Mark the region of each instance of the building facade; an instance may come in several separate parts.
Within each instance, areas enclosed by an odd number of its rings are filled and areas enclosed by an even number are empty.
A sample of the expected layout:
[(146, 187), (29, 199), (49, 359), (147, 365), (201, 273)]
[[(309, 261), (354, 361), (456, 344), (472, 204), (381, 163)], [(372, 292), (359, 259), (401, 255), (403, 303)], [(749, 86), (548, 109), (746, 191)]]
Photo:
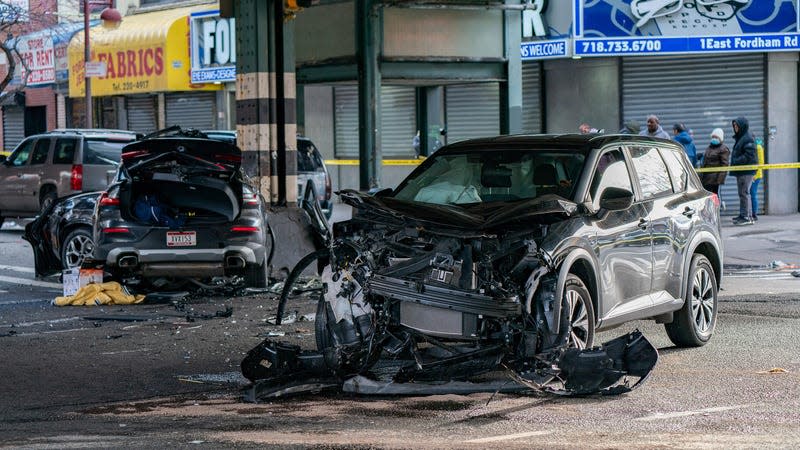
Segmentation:
[[(446, 142), (503, 132), (504, 115), (515, 114), (504, 98), (504, 83), (521, 82), (520, 133), (553, 133), (576, 132), (583, 121), (607, 132), (618, 132), (624, 122), (634, 119), (644, 127), (647, 115), (655, 114), (669, 133), (676, 122), (691, 128), (698, 151), (708, 146), (711, 130), (720, 126), (726, 133), (725, 144), (733, 146), (732, 118), (748, 117), (753, 133), (765, 141), (767, 163), (798, 162), (798, 53), (800, 49), (797, 0), (771, 2), (683, 0), (669, 3), (626, 0), (535, 0), (516, 12), (516, 23), (506, 19), (516, 6), (508, 1), (502, 9), (476, 11), (451, 3), (447, 9), (386, 7), (382, 8), (382, 65), (415, 62), (399, 79), (384, 75), (381, 91), (381, 140), (384, 165), (383, 186), (392, 187), (415, 166), (396, 164), (390, 160), (413, 158), (412, 138), (427, 120), (429, 151)], [(345, 70), (349, 56), (355, 52), (355, 42), (340, 31), (351, 29), (355, 3), (339, 3), (301, 10), (296, 21), (298, 84), (302, 86), (304, 109), (302, 128), (333, 161), (358, 159), (358, 99), (354, 76)], [(779, 214), (798, 212), (798, 170), (767, 171), (759, 192), (761, 213)], [(431, 73), (423, 63), (456, 63), (463, 69), (471, 63), (492, 61), (497, 57), (507, 62), (508, 73), (482, 79), (451, 77), (446, 68), (437, 65)], [(513, 55), (503, 55), (502, 39), (509, 41), (512, 27), (519, 38), (520, 72), (514, 72)], [(728, 214), (735, 214), (738, 200), (733, 176), (720, 191)], [(338, 165), (337, 188), (357, 188), (352, 166)], [(310, 73), (327, 69), (338, 76), (328, 80), (315, 79)]]

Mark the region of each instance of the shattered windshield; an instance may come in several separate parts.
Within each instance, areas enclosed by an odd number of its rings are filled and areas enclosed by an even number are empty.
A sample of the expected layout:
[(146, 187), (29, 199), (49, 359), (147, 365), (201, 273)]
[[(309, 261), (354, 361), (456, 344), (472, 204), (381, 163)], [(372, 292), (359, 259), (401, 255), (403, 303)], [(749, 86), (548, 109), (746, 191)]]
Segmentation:
[(399, 200), (445, 205), (454, 205), (524, 200), (552, 194), (571, 199), (586, 156), (575, 151), (519, 150), (491, 150), (491, 151), (436, 155), (424, 163), (420, 170), (416, 171), (398, 188), (393, 197)]

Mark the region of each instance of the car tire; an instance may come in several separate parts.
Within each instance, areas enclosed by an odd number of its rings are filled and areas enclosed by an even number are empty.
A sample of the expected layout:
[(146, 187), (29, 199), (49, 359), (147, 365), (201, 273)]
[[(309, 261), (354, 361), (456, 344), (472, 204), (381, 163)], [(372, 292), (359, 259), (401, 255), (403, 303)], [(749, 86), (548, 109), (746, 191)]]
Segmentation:
[(40, 212), (44, 212), (56, 201), (57, 197), (57, 192), (50, 190), (43, 193), (40, 199)]
[(91, 256), (94, 248), (93, 238), (91, 232), (88, 228), (77, 228), (70, 232), (62, 242), (60, 252), (61, 262), (64, 269), (79, 267), (84, 258)]
[(716, 325), (718, 309), (718, 288), (714, 270), (710, 262), (704, 255), (695, 254), (692, 259), (688, 273), (686, 291), (683, 307), (674, 313), (674, 317), (671, 323), (665, 324), (665, 328), (671, 341), (678, 347), (697, 347), (705, 345), (711, 338)]
[(260, 264), (247, 264), (244, 270), (244, 278), (246, 286), (256, 288), (266, 288), (268, 284), (267, 268), (265, 263)]
[(332, 346), (332, 339), (329, 334), (328, 325), (327, 303), (324, 294), (320, 293), (319, 295), (315, 319), (315, 339), (318, 351), (324, 353), (326, 349)]
[(565, 323), (569, 328), (568, 346), (572, 348), (584, 349), (592, 347), (595, 333), (595, 317), (590, 293), (581, 279), (576, 275), (572, 274), (568, 274), (564, 287), (564, 295), (562, 303), (562, 327)]

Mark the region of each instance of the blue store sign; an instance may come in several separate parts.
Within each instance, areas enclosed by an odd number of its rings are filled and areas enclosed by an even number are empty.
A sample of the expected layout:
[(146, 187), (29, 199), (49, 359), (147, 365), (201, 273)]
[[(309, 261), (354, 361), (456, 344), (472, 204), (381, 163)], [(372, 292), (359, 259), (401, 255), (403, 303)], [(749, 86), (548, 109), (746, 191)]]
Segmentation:
[(192, 13), (190, 17), (191, 74), (192, 83), (230, 82), (236, 80), (236, 54), (235, 19), (221, 18), (218, 10)]
[(798, 0), (574, 0), (574, 55), (579, 56), (607, 56), (665, 54), (795, 51), (800, 49), (800, 27), (798, 23)]
[(549, 40), (525, 42), (521, 43), (521, 58), (523, 61), (556, 58), (563, 58), (569, 56), (568, 51), (568, 42), (565, 38), (560, 40)]

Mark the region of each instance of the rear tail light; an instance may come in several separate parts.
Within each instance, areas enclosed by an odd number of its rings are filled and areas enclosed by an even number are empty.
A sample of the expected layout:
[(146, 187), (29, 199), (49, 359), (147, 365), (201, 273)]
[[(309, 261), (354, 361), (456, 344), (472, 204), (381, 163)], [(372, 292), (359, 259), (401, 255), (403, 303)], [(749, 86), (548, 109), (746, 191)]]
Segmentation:
[(259, 205), (259, 203), (258, 194), (251, 192), (244, 192), (243, 195), (243, 203), (246, 205), (251, 206), (255, 206)]
[(260, 227), (244, 226), (234, 226), (229, 229), (233, 232), (252, 233), (256, 233), (260, 231)]
[(331, 177), (326, 172), (325, 181), (325, 199), (328, 200), (331, 198), (332, 192), (332, 188)]
[(719, 208), (721, 204), (720, 201), (718, 194), (712, 193), (711, 198), (715, 206)]
[(81, 191), (82, 189), (83, 166), (79, 164), (72, 165), (70, 180), (70, 190)]
[(99, 202), (100, 206), (119, 206), (120, 204), (120, 199), (116, 197), (110, 197), (107, 192), (104, 192), (101, 196)]
[(115, 234), (130, 233), (130, 231), (128, 228), (120, 227), (110, 227), (108, 228), (103, 228), (103, 233), (108, 234)]

